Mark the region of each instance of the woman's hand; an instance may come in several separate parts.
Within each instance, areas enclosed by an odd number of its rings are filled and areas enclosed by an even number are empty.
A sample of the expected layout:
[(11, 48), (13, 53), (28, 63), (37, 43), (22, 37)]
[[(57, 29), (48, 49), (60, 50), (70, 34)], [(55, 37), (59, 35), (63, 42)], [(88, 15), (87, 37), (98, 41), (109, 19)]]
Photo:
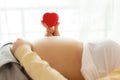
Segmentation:
[(46, 28), (46, 36), (59, 36), (59, 31), (58, 28), (59, 24), (58, 22), (55, 26), (51, 27), (48, 27), (48, 25), (42, 21), (41, 20), (42, 25)]
[(54, 28), (54, 32), (53, 35), (56, 36), (60, 36), (59, 29), (58, 30), (59, 23), (57, 23)]
[(13, 44), (12, 48), (11, 49), (12, 53), (14, 53), (18, 47), (25, 44), (25, 45), (29, 45), (31, 48), (31, 46), (30, 42), (20, 39), (17, 39)]

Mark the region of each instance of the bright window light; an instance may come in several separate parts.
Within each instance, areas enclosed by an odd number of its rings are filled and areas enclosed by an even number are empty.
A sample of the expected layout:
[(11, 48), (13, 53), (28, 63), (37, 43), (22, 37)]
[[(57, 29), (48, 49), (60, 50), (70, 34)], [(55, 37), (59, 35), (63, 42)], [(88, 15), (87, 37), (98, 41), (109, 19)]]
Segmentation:
[(94, 40), (113, 39), (119, 41), (120, 38), (118, 37), (120, 26), (119, 28), (120, 22), (119, 24), (120, 15), (119, 17), (120, 12), (119, 7), (120, 9), (119, 0), (74, 0), (0, 0), (0, 43), (2, 44), (8, 42), (14, 41), (18, 38), (25, 38), (31, 40), (35, 40), (35, 39), (44, 37), (45, 32), (45, 28), (42, 26), (40, 22), (44, 13), (47, 12), (54, 12), (58, 13), (59, 17), (59, 21), (60, 23), (59, 28), (61, 36), (65, 37), (69, 37), (80, 40)]

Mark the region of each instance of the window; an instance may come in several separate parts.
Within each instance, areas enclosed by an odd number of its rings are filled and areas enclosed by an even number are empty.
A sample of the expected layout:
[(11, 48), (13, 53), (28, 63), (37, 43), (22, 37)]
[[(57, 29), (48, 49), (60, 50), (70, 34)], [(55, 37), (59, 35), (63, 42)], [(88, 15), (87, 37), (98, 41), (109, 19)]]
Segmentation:
[(0, 0), (0, 43), (2, 44), (6, 42), (13, 41), (15, 41), (18, 37), (27, 39), (32, 40), (39, 38), (44, 37), (45, 29), (41, 24), (40, 22), (42, 18), (42, 15), (46, 12), (54, 12), (58, 13), (59, 17), (59, 21), (60, 23), (59, 27), (61, 35), (62, 36), (69, 37), (80, 40), (102, 40), (107, 38), (109, 39), (113, 39), (119, 41), (119, 35), (118, 37), (119, 31), (119, 12), (120, 14), (119, 5), (119, 0), (114, 0), (116, 1), (110, 0), (65, 0)]

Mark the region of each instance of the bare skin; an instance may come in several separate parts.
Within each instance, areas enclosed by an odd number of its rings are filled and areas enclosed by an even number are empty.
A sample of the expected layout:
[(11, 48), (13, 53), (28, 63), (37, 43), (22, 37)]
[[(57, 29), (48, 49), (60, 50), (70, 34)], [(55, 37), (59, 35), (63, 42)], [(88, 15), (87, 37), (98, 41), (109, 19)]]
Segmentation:
[[(59, 72), (67, 78), (69, 79), (67, 80), (84, 80), (84, 79), (80, 71), (81, 66), (81, 62), (82, 56), (83, 46), (82, 42), (76, 41), (77, 40), (68, 39), (60, 37), (59, 36), (58, 38), (59, 34), (58, 28), (52, 28), (51, 29), (46, 26), (46, 24), (42, 23), (46, 28), (46, 36), (50, 36), (48, 37), (46, 37), (42, 39), (40, 39), (34, 42), (30, 43), (27, 41), (21, 40), (23, 39), (18, 39), (13, 45), (12, 49), (13, 53), (14, 53), (17, 48), (18, 47), (23, 44), (27, 44), (31, 46), (31, 49), (37, 53), (42, 59), (47, 61), (50, 65), (52, 67), (59, 71)], [(58, 27), (58, 25), (56, 26)]]
[(49, 37), (47, 38), (46, 38), (39, 40), (34, 43), (33, 44), (33, 51), (37, 52), (40, 57), (48, 62), (51, 66), (57, 70), (70, 80), (84, 80), (80, 72), (81, 65), (82, 51), (82, 43), (77, 41), (73, 40), (64, 39), (60, 37)]
[(46, 29), (45, 37), (46, 35), (46, 37), (55, 36), (60, 36), (59, 30), (58, 29), (59, 23), (52, 27), (51, 28), (46, 25), (42, 20), (41, 23)]

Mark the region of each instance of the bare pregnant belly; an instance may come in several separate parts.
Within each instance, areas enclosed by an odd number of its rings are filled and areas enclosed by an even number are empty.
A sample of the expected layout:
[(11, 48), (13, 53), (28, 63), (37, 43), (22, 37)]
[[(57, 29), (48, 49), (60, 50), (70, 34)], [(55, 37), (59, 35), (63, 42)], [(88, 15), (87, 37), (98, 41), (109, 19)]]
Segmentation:
[(66, 77), (70, 80), (84, 80), (80, 72), (81, 64), (82, 48), (82, 43), (81, 43), (77, 41), (65, 39), (57, 38), (44, 38), (46, 39), (42, 39), (33, 43), (33, 50), (38, 53), (38, 54), (42, 59), (47, 61), (50, 65), (52, 67), (56, 69), (57, 70)]

